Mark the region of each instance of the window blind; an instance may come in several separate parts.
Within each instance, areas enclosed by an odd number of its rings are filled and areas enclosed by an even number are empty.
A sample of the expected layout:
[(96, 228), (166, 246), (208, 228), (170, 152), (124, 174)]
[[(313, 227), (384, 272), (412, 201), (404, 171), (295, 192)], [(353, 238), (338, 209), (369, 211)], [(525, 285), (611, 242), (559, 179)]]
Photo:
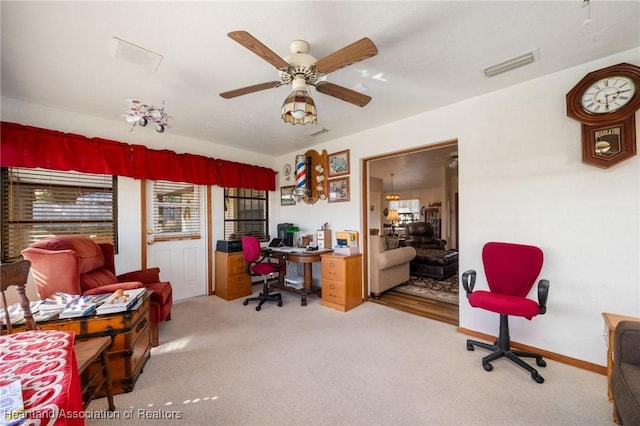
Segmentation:
[(38, 168), (1, 168), (2, 208), (2, 261), (12, 260), (19, 257), (21, 250), (40, 239), (56, 235), (85, 235), (100, 243), (107, 242), (117, 247), (117, 176), (81, 173), (72, 171), (56, 171)]
[(201, 234), (200, 223), (200, 190), (199, 186), (187, 183), (164, 181), (155, 181), (153, 185), (153, 212), (154, 234), (156, 240), (179, 238), (200, 238)]
[(226, 240), (241, 239), (242, 236), (251, 235), (258, 237), (262, 241), (269, 241), (268, 228), (269, 211), (268, 206), (268, 191), (243, 188), (225, 188), (224, 236)]

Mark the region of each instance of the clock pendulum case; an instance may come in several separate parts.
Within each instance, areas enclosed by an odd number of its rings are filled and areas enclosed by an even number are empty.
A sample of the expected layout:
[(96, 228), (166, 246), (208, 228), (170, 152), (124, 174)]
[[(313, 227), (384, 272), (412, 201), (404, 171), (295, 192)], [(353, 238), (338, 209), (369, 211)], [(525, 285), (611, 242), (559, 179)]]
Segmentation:
[(640, 67), (625, 62), (589, 73), (574, 86), (566, 95), (567, 115), (572, 118), (582, 123), (582, 159), (584, 163), (600, 167), (607, 168), (636, 155), (636, 136), (635, 113), (640, 107)]

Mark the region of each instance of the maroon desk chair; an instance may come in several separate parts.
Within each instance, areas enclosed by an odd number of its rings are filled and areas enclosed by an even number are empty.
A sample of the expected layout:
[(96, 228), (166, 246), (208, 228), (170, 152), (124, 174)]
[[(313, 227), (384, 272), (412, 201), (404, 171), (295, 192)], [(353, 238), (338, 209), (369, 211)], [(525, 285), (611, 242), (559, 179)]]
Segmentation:
[(258, 237), (248, 236), (243, 236), (242, 241), (243, 255), (244, 259), (247, 264), (247, 273), (251, 276), (263, 276), (263, 289), (259, 296), (248, 298), (242, 304), (246, 306), (250, 302), (257, 301), (259, 302), (255, 309), (259, 312), (263, 304), (267, 301), (273, 301), (277, 302), (279, 307), (283, 306), (282, 298), (280, 293), (275, 293), (269, 294), (269, 286), (267, 280), (269, 274), (280, 272), (285, 265), (283, 264), (266, 261), (265, 256), (261, 256), (261, 249)]
[(471, 270), (462, 273), (462, 283), (471, 306), (491, 311), (500, 314), (500, 329), (498, 339), (492, 344), (467, 339), (467, 350), (473, 351), (476, 346), (493, 352), (482, 359), (482, 365), (486, 371), (492, 371), (493, 367), (491, 362), (502, 357), (506, 357), (529, 372), (536, 383), (543, 383), (544, 379), (535, 369), (521, 359), (521, 357), (535, 358), (538, 366), (545, 367), (546, 363), (539, 354), (510, 349), (508, 316), (520, 316), (531, 320), (535, 315), (546, 313), (546, 304), (549, 288), (549, 281), (545, 279), (539, 280), (537, 289), (538, 303), (526, 297), (537, 279), (543, 264), (543, 251), (537, 247), (526, 245), (496, 242), (489, 242), (483, 247), (482, 258), (489, 290), (474, 290), (477, 271)]

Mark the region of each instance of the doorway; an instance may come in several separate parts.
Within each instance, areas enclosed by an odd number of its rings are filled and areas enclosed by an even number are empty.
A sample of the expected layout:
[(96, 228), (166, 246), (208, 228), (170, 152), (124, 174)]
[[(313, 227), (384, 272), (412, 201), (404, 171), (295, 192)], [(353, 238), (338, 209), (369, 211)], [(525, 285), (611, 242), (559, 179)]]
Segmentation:
[[(440, 238), (447, 241), (446, 250), (457, 250), (459, 246), (458, 223), (458, 168), (457, 139), (440, 143), (363, 159), (363, 194), (365, 242), (365, 253), (366, 299), (404, 311), (458, 325), (459, 309), (457, 305), (430, 300), (391, 290), (384, 293), (378, 301), (370, 297), (368, 282), (370, 263), (368, 246), (370, 238), (369, 234), (387, 235), (392, 232), (402, 237), (404, 233), (403, 223), (413, 221), (430, 221), (437, 218), (433, 224), (437, 229)], [(390, 207), (397, 209), (400, 205), (401, 219), (390, 221), (388, 214)], [(425, 215), (425, 211), (431, 212), (438, 211), (437, 215)], [(390, 196), (391, 194), (398, 195), (399, 199)]]
[(147, 267), (160, 267), (161, 279), (172, 283), (174, 301), (207, 294), (208, 254), (207, 234), (208, 220), (205, 207), (208, 202), (208, 192), (205, 187), (193, 184), (147, 180), (142, 182), (144, 194), (143, 208), (145, 236), (143, 255)]

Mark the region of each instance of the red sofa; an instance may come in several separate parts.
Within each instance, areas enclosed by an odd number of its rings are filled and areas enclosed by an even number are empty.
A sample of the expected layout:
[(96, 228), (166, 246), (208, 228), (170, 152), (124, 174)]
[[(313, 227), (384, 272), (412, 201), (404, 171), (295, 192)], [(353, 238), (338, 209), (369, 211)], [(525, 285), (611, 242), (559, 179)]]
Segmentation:
[(70, 294), (95, 294), (111, 292), (121, 288), (126, 289), (144, 287), (152, 291), (150, 313), (152, 346), (158, 346), (158, 323), (171, 319), (172, 297), (171, 283), (159, 281), (160, 268), (153, 268), (126, 273), (119, 276), (115, 276), (114, 251), (113, 245), (108, 243), (97, 243), (85, 236), (57, 236), (40, 240), (21, 252), (24, 258), (31, 261), (31, 268), (39, 298), (44, 299), (56, 291), (60, 291)]

